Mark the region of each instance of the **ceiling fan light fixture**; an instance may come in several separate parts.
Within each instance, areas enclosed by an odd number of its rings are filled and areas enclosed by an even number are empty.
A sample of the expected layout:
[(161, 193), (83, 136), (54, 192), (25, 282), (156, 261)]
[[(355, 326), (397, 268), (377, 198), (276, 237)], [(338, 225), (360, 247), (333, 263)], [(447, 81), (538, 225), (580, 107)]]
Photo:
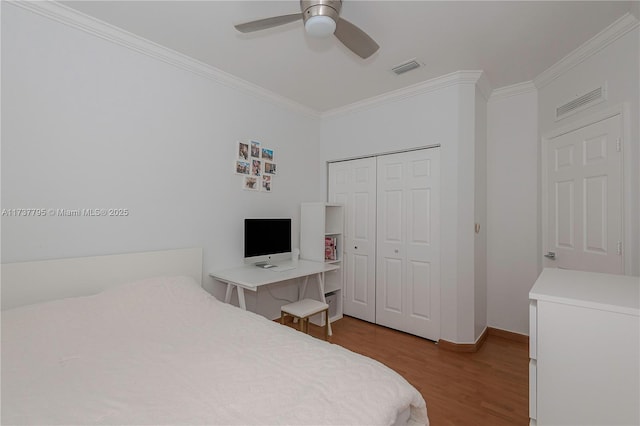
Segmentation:
[(243, 33), (248, 33), (278, 26), (302, 19), (304, 23), (306, 33), (312, 37), (327, 37), (334, 35), (348, 49), (363, 59), (367, 59), (379, 49), (379, 45), (367, 34), (355, 25), (339, 16), (343, 0), (300, 0), (300, 9), (302, 13), (296, 13), (251, 21), (235, 25), (236, 30)]
[(311, 17), (306, 20), (305, 24), (305, 30), (310, 36), (318, 38), (323, 38), (327, 37), (331, 35), (335, 32), (336, 26), (335, 20), (328, 16), (317, 15)]

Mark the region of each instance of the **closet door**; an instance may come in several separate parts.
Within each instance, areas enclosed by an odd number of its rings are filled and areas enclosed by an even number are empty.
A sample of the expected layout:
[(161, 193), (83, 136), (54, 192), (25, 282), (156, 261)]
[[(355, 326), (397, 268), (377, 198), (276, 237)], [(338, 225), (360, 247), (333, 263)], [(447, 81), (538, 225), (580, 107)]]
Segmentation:
[(345, 206), (343, 269), (344, 296), (343, 305), (344, 314), (375, 323), (375, 254), (376, 244), (375, 240), (376, 226), (376, 158), (367, 158), (329, 164), (328, 202), (339, 203)]
[(380, 156), (377, 160), (377, 218), (376, 323), (436, 341), (440, 335), (440, 286), (439, 201), (439, 149), (433, 148), (410, 152)]

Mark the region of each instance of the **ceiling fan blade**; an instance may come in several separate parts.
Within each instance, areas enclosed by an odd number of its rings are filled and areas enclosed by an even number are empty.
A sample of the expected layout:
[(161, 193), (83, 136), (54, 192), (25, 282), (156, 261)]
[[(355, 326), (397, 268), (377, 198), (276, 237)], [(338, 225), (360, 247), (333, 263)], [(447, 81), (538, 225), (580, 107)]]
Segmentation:
[(350, 22), (342, 18), (339, 17), (334, 34), (346, 47), (365, 60), (379, 49), (379, 45), (369, 36), (359, 28)]
[(246, 33), (262, 30), (274, 27), (298, 20), (303, 18), (301, 13), (297, 13), (293, 14), (279, 16), (257, 20), (244, 23), (240, 24), (234, 26), (239, 32)]

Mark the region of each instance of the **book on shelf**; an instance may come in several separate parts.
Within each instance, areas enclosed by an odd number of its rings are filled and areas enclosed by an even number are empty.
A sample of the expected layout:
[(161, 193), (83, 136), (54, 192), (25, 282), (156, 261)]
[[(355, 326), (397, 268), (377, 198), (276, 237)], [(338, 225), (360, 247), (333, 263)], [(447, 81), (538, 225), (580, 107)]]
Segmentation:
[(332, 261), (337, 260), (337, 241), (335, 237), (325, 237), (325, 261)]

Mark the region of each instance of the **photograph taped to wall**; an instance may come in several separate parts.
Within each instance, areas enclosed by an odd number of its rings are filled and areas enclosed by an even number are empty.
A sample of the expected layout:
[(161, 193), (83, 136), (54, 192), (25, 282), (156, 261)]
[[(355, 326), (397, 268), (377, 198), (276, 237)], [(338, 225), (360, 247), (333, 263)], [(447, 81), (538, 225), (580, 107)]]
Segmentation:
[(275, 175), (276, 173), (276, 164), (274, 163), (266, 162), (265, 160), (264, 165), (264, 173), (266, 174)]
[(261, 161), (259, 160), (254, 160), (256, 159), (252, 160), (251, 175), (254, 176), (260, 176), (261, 174)]
[(250, 163), (247, 161), (236, 161), (235, 164), (235, 172), (238, 174), (249, 175), (251, 170)]
[(242, 160), (248, 160), (249, 156), (249, 144), (247, 143), (242, 142), (238, 142), (238, 158)]
[(260, 158), (260, 142), (255, 141), (251, 141), (251, 157), (258, 158)]
[(261, 190), (267, 192), (271, 192), (272, 188), (272, 181), (271, 176), (264, 175), (262, 178), (262, 181)]
[(243, 188), (247, 190), (258, 191), (259, 189), (258, 178), (253, 176), (245, 176), (243, 179)]
[(266, 160), (273, 161), (274, 157), (274, 153), (272, 149), (264, 148), (262, 148), (262, 154), (261, 158), (264, 160)]

